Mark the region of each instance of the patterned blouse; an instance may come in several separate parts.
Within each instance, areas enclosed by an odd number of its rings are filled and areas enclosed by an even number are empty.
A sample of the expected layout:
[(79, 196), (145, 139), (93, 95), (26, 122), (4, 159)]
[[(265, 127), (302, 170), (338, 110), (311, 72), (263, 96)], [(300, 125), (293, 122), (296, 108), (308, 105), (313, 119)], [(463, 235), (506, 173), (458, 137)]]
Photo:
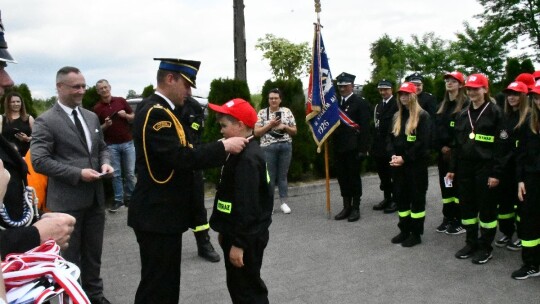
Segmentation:
[[(287, 132), (279, 133), (272, 130), (261, 136), (260, 143), (261, 147), (269, 146), (271, 144), (279, 142), (293, 142), (291, 137)], [(262, 127), (268, 124), (274, 118), (275, 112), (267, 108), (263, 108), (258, 113), (258, 120), (256, 126)], [(290, 126), (296, 126), (295, 119), (290, 109), (284, 107), (280, 107), (278, 111), (281, 111), (281, 120), (283, 124)]]

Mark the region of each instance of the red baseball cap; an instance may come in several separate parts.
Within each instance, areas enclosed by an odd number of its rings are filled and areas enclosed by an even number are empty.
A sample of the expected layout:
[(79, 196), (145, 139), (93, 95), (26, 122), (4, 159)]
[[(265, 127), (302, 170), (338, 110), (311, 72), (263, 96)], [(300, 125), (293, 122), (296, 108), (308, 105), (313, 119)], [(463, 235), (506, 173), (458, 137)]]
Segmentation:
[(399, 89), (398, 92), (415, 93), (416, 93), (416, 85), (412, 82), (406, 82), (402, 84)]
[(478, 88), (483, 87), (487, 89), (489, 88), (489, 84), (488, 79), (485, 75), (481, 74), (473, 74), (469, 76), (465, 85), (465, 87), (474, 88)]
[(460, 82), (462, 84), (466, 83), (465, 82), (464, 77), (462, 73), (457, 71), (453, 71), (453, 72), (446, 73), (444, 76), (444, 79), (451, 78), (453, 78)]
[(243, 99), (239, 98), (234, 98), (236, 99), (231, 100), (220, 106), (220, 105), (210, 103), (208, 104), (211, 109), (219, 113), (230, 115), (235, 118), (243, 122), (247, 127), (254, 128), (255, 124), (258, 120), (257, 115), (255, 110), (250, 103)]
[(518, 92), (527, 94), (529, 90), (528, 89), (527, 84), (526, 86), (523, 82), (517, 81), (513, 82), (507, 87), (507, 88), (502, 91), (506, 93), (507, 93), (510, 91)]
[(540, 85), (538, 85), (534, 87), (529, 93), (530, 94), (532, 93), (540, 95)]
[(524, 83), (528, 88), (529, 89), (533, 89), (535, 86), (535, 77), (532, 75), (534, 74), (526, 73), (521, 73), (523, 74), (519, 74), (516, 78), (515, 81), (519, 81)]

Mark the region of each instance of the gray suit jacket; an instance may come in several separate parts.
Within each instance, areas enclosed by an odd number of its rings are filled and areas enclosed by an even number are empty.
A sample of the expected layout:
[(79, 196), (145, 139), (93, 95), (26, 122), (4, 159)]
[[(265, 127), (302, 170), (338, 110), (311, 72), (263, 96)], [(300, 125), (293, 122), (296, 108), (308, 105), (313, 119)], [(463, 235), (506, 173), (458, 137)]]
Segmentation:
[(84, 182), (81, 178), (81, 169), (86, 168), (91, 168), (101, 173), (102, 164), (110, 164), (109, 152), (104, 140), (99, 120), (96, 114), (80, 107), (83, 118), (89, 129), (92, 142), (92, 151), (89, 151), (78, 132), (76, 127), (64, 110), (56, 103), (53, 107), (36, 118), (32, 131), (31, 154), (32, 163), (36, 172), (49, 176), (47, 192), (47, 208), (53, 211), (62, 212), (90, 207), (95, 200), (104, 207), (104, 191), (102, 179), (92, 182)]

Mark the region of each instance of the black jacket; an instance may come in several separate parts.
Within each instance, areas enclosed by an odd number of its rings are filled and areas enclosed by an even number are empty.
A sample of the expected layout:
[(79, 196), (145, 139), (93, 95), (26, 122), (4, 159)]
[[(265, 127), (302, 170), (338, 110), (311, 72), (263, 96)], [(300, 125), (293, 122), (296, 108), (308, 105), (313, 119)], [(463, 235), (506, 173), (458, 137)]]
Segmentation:
[(379, 157), (388, 157), (387, 145), (388, 147), (388, 134), (392, 127), (394, 114), (398, 111), (397, 100), (395, 96), (391, 96), (393, 97), (388, 101), (386, 105), (383, 105), (383, 101), (379, 102), (375, 107), (374, 112), (374, 121), (375, 127), (373, 139), (372, 147), (371, 151), (372, 155)]
[[(441, 151), (442, 147), (446, 146), (452, 148), (454, 139), (455, 127), (455, 122), (456, 118), (459, 113), (454, 113), (456, 106), (456, 101), (449, 101), (446, 105), (446, 107), (443, 112), (439, 114), (435, 114), (433, 138), (434, 142), (434, 148), (437, 152)], [(468, 106), (468, 102), (464, 104), (463, 108), (466, 108)]]
[(428, 93), (424, 91), (423, 91), (416, 97), (418, 98), (418, 102), (423, 109), (429, 114), (432, 119), (436, 118), (435, 117), (437, 106), (437, 102), (435, 96), (434, 96), (430, 93)]
[[(19, 220), (23, 214), (23, 188), (27, 183), (27, 168), (25, 163), (19, 154), (7, 140), (2, 136), (0, 136), (0, 158), (2, 161), (5, 169), (9, 172), (11, 176), (3, 202), (9, 216), (15, 220)], [(4, 230), (0, 230), (0, 253), (3, 260), (8, 253), (17, 253), (24, 252), (40, 245), (40, 238), (38, 230), (34, 226), (18, 228), (9, 228), (0, 218), (0, 225), (8, 229)]]
[(526, 175), (532, 173), (536, 174), (540, 173), (540, 132), (534, 133), (531, 131), (529, 120), (527, 120), (523, 125), (521, 129), (522, 131), (519, 135), (519, 143), (516, 154), (516, 175), (518, 182), (523, 182)]
[[(509, 138), (508, 134), (505, 128), (503, 114), (500, 108), (493, 102), (487, 101), (477, 109), (473, 109), (472, 103), (461, 112), (456, 118), (455, 137), (455, 153), (452, 154), (452, 159), (450, 163), (450, 172), (455, 172), (461, 161), (478, 161), (489, 162), (491, 169), (490, 177), (500, 178), (509, 154), (505, 152)], [(475, 127), (475, 139), (468, 138), (472, 132), (471, 125), (468, 114), (470, 108), (472, 122)], [(477, 118), (484, 107), (487, 107), (479, 119)]]
[[(223, 143), (217, 142), (191, 147), (190, 138), (186, 138), (187, 144), (181, 143), (179, 134), (184, 137), (186, 132), (180, 132), (175, 126), (174, 120), (180, 119), (179, 113), (174, 112), (174, 119), (167, 113), (166, 109), (171, 110), (169, 104), (159, 95), (154, 94), (141, 102), (136, 113), (133, 128), (136, 153), (136, 169), (138, 173), (137, 183), (134, 190), (128, 213), (128, 225), (137, 230), (159, 233), (170, 234), (182, 233), (188, 228), (192, 212), (194, 170), (218, 166), (224, 163), (226, 156)], [(184, 130), (189, 127), (182, 124)]]
[(369, 126), (369, 121), (371, 113), (369, 106), (366, 100), (354, 94), (352, 94), (340, 108), (343, 111), (348, 115), (350, 119), (360, 126), (359, 130), (350, 127), (341, 122), (339, 126), (332, 135), (333, 139), (333, 145), (336, 152), (341, 153), (352, 151), (358, 151), (364, 153), (368, 152), (370, 137)]
[(210, 219), (210, 225), (212, 229), (225, 235), (232, 240), (234, 246), (245, 249), (248, 243), (248, 238), (257, 236), (267, 231), (271, 223), (271, 217), (273, 206), (273, 191), (270, 187), (266, 167), (266, 162), (263, 153), (257, 141), (251, 140), (244, 150), (239, 155), (230, 155), (223, 168), (215, 199), (212, 215)]
[[(419, 114), (420, 115), (417, 127), (411, 135), (406, 135), (405, 133), (407, 120), (409, 117), (409, 111), (404, 108), (402, 112), (401, 125), (401, 129), (400, 133), (397, 137), (390, 133), (388, 135), (388, 151), (389, 155), (402, 156), (405, 165), (417, 162), (423, 162), (426, 164), (429, 157), (430, 150), (431, 126), (431, 120), (429, 114), (422, 109)], [(400, 112), (396, 112), (396, 117)]]

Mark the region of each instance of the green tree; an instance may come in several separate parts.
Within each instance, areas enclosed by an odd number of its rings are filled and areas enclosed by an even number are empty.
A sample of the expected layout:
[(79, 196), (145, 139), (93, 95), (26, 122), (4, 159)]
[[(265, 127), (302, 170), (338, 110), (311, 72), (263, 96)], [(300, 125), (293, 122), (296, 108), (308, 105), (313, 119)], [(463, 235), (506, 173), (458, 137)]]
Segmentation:
[(520, 66), (522, 74), (523, 73), (529, 73), (531, 74), (535, 72), (535, 68), (533, 63), (531, 59), (527, 58), (522, 61)]
[(99, 101), (100, 97), (95, 86), (91, 86), (93, 87), (88, 88), (85, 93), (83, 97), (82, 106), (86, 109), (93, 110), (94, 105)]
[(266, 37), (258, 39), (255, 48), (263, 51), (263, 58), (268, 59), (269, 60), (272, 73), (276, 79), (298, 79), (307, 74), (309, 70), (311, 57), (311, 51), (307, 42), (305, 42), (298, 44), (293, 43), (284, 38), (275, 37), (273, 34), (266, 34)]
[(503, 82), (507, 85), (513, 81), (521, 72), (521, 66), (518, 58), (509, 57), (506, 61), (506, 65), (505, 70), (506, 72), (505, 77)]
[(151, 84), (147, 86), (143, 89), (141, 96), (142, 98), (146, 98), (153, 94), (155, 90), (153, 85)]
[(137, 94), (135, 90), (129, 90), (127, 95), (126, 98), (127, 99), (136, 98), (140, 96)]
[(383, 36), (371, 44), (370, 51), (370, 56), (374, 69), (372, 70), (371, 81), (376, 83), (382, 79), (387, 79), (396, 83), (405, 76), (406, 67), (406, 63), (404, 51), (404, 42), (399, 38), (392, 40), (386, 33)]
[(505, 43), (513, 41), (518, 42), (524, 38), (530, 41), (530, 47), (532, 47), (535, 53), (535, 57), (540, 61), (540, 1), (536, 0), (478, 0), (479, 3), (484, 6), (484, 12), (476, 17), (484, 21), (487, 25), (501, 33), (501, 37)]
[(420, 37), (417, 35), (412, 34), (412, 43), (407, 44), (404, 49), (407, 62), (407, 68), (412, 71), (420, 71), (425, 76), (437, 77), (447, 71), (453, 70), (455, 57), (450, 41), (442, 39), (436, 36), (434, 32), (429, 32)]
[(469, 23), (464, 22), (465, 31), (456, 33), (457, 41), (452, 43), (452, 47), (456, 56), (456, 60), (455, 69), (464, 71), (468, 74), (477, 73), (483, 73), (489, 77), (490, 81), (499, 81), (503, 78), (504, 72), (504, 61), (509, 51), (505, 48), (505, 44), (502, 33), (489, 26), (483, 26), (477, 29), (473, 28)]
[(46, 99), (34, 99), (33, 106), (34, 104), (34, 108), (36, 111), (36, 116), (34, 117), (38, 116), (53, 106), (57, 101), (57, 96), (53, 96)]

